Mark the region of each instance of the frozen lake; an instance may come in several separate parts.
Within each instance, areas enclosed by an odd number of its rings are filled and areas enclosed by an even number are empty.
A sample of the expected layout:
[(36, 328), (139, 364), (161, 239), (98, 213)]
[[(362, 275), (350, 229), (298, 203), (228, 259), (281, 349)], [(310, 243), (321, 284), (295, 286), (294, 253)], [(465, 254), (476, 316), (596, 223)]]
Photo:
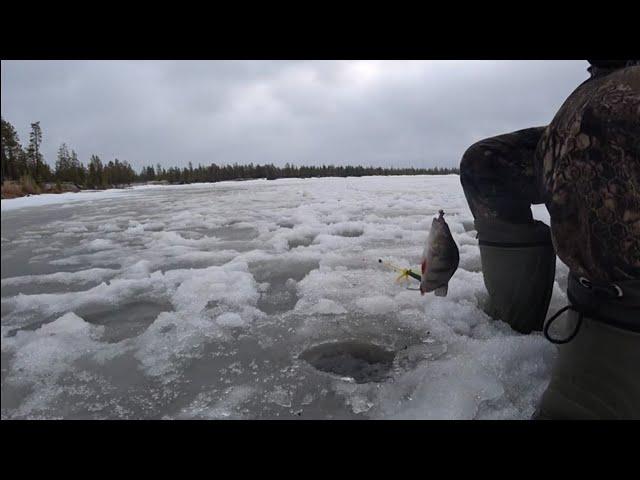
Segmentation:
[[(181, 419), (198, 418), (301, 419), (400, 418), (439, 419), (529, 418), (548, 381), (556, 349), (539, 334), (521, 335), (482, 312), (486, 298), (472, 218), (456, 175), (442, 176), (290, 179), (158, 187), (2, 201), (1, 279), (2, 351), (2, 418)], [(415, 281), (407, 286), (395, 283), (395, 274), (377, 263), (378, 258), (417, 269), (431, 222), (441, 207), (460, 250), (460, 267), (450, 282), (448, 297), (420, 296)], [(567, 268), (558, 261), (551, 311), (564, 305)], [(547, 219), (545, 207), (534, 208), (536, 218)]]

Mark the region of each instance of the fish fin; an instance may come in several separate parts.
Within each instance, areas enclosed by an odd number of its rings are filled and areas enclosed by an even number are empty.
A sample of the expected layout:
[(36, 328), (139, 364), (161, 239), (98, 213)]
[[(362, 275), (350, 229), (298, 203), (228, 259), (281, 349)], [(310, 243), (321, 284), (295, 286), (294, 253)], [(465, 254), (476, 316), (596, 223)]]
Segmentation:
[(434, 294), (437, 296), (447, 296), (448, 290), (448, 284), (446, 284), (434, 290)]

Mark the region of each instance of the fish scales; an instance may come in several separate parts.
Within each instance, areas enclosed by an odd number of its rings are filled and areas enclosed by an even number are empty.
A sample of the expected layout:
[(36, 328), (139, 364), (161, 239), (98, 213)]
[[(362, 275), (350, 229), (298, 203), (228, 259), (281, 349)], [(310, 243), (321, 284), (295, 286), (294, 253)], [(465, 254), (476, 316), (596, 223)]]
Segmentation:
[(431, 228), (424, 248), (421, 267), (422, 271), (420, 290), (422, 294), (434, 291), (436, 296), (446, 296), (448, 291), (448, 283), (451, 278), (457, 269), (459, 264), (459, 251), (450, 231), (449, 227), (444, 219), (444, 211), (440, 209), (438, 217), (433, 219)]

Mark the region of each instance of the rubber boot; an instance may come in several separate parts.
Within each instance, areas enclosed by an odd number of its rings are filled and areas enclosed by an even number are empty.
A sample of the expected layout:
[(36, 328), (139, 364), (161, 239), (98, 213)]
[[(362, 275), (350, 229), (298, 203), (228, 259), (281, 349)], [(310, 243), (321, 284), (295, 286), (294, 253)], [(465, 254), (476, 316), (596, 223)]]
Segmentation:
[(488, 221), (476, 221), (484, 282), (490, 297), (487, 313), (492, 317), (506, 322), (516, 331), (524, 333), (542, 329), (552, 293), (555, 271), (555, 255), (549, 227), (542, 222), (536, 221), (526, 224), (512, 224), (496, 220)]
[[(552, 377), (533, 419), (640, 419), (640, 333), (616, 327), (584, 316), (578, 333), (569, 343), (559, 346), (558, 357), (553, 367)], [(575, 323), (579, 314), (573, 311), (568, 314), (571, 321)]]
[[(584, 312), (571, 311), (562, 319), (566, 321), (562, 335), (571, 337), (571, 330), (575, 335), (569, 342), (558, 346), (558, 357), (551, 373), (551, 379), (533, 418), (539, 420), (640, 419), (640, 282), (636, 280), (620, 283), (627, 296), (610, 300), (600, 298), (593, 302), (580, 298), (584, 292), (575, 277), (570, 276), (567, 292), (573, 307)], [(595, 312), (590, 314), (585, 311)]]

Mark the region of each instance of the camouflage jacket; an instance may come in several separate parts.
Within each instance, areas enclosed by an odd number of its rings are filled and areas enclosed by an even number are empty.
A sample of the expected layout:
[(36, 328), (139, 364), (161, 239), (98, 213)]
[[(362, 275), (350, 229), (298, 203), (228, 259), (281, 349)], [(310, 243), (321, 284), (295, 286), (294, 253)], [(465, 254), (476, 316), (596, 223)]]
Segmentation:
[(543, 134), (536, 151), (536, 180), (551, 217), (551, 227), (557, 254), (575, 273), (595, 280), (610, 281), (640, 278), (640, 65), (635, 61), (622, 68), (603, 68), (595, 65), (589, 69), (591, 77), (577, 88), (564, 103)]

